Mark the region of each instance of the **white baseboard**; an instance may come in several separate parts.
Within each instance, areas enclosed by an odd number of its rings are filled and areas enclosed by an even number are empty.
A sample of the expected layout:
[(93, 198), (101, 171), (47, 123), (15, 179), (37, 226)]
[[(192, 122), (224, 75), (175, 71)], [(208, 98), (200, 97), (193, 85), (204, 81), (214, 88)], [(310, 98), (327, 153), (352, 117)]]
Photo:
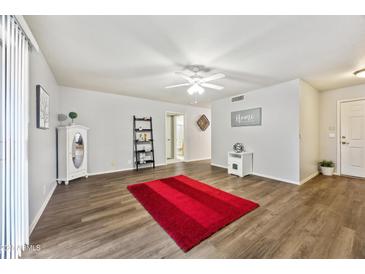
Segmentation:
[(105, 171), (94, 172), (88, 173), (88, 176), (102, 175), (104, 174), (115, 173), (125, 171), (129, 171), (135, 169), (133, 168), (126, 168), (124, 169), (111, 170)]
[(301, 185), (307, 182), (312, 179), (318, 175), (319, 175), (319, 172), (318, 171), (316, 172), (304, 179), (300, 181), (300, 185)]
[[(102, 175), (104, 174), (115, 173), (125, 171), (130, 171), (135, 169), (133, 166), (132, 168), (128, 168), (122, 169), (112, 170), (104, 171), (94, 172), (88, 173), (88, 176)], [(162, 163), (164, 164), (157, 164), (155, 165), (156, 167), (161, 166), (165, 166), (166, 164)]]
[(221, 165), (219, 164), (211, 163), (211, 166), (219, 167), (222, 168), (227, 169), (227, 166)]
[[(299, 185), (299, 182), (294, 181), (280, 178), (266, 175), (265, 174), (255, 173), (255, 172), (251, 174), (254, 175), (270, 179), (280, 181), (289, 183)], [(222, 165), (214, 163), (211, 163), (212, 166), (218, 167), (222, 168), (227, 169), (227, 166)]]
[[(130, 168), (128, 168), (113, 170), (102, 171), (96, 172), (92, 172), (88, 173), (88, 176), (102, 175), (104, 174), (115, 173), (125, 171), (129, 171), (134, 170), (134, 167)], [(196, 161), (209, 160), (212, 158), (202, 158), (200, 159), (185, 160), (182, 162), (191, 162)], [(163, 166), (168, 165), (165, 163), (161, 163), (163, 164), (158, 164), (154, 165), (157, 167), (159, 166)]]
[(270, 179), (279, 181), (293, 184), (297, 185), (301, 184), (299, 182), (291, 180), (281, 178), (272, 176), (269, 176), (264, 174), (256, 173), (251, 174), (254, 175)]
[(200, 158), (196, 159), (184, 160), (184, 162), (189, 162), (200, 161), (207, 160), (211, 160), (211, 158), (209, 157), (207, 158)]
[(30, 225), (29, 231), (29, 235), (31, 235), (31, 234), (39, 220), (48, 203), (54, 192), (57, 186), (57, 182), (54, 182), (54, 185), (52, 189), (48, 194), (40, 209), (38, 211), (35, 217)]

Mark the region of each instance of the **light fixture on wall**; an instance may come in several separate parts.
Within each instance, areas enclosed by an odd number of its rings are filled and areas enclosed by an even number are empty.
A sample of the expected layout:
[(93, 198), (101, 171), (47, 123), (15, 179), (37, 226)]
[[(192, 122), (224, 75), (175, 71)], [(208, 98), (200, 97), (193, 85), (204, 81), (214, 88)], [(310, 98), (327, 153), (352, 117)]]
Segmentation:
[(365, 78), (365, 69), (360, 69), (362, 70), (355, 71), (354, 74), (356, 76), (360, 78)]

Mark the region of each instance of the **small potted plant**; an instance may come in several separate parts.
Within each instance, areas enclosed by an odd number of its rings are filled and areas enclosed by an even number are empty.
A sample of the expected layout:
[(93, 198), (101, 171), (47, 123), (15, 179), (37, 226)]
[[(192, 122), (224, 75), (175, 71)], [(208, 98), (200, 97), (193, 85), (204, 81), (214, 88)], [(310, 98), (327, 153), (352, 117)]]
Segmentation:
[(74, 118), (75, 120), (78, 116), (79, 115), (75, 112), (70, 112), (68, 116), (71, 118), (72, 122), (71, 124), (73, 125), (74, 123)]
[(330, 161), (324, 160), (320, 162), (319, 161), (320, 170), (323, 175), (328, 176), (332, 176), (334, 172), (334, 167), (335, 165), (333, 161)]

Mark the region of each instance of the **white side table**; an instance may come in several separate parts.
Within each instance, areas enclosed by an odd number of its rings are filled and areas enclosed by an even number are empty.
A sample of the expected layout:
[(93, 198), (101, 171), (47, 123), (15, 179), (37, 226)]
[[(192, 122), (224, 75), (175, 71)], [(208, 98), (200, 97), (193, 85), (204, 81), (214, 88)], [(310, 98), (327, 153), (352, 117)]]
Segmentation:
[(228, 152), (228, 173), (242, 177), (252, 174), (253, 170), (253, 152), (243, 152), (239, 153), (233, 152)]

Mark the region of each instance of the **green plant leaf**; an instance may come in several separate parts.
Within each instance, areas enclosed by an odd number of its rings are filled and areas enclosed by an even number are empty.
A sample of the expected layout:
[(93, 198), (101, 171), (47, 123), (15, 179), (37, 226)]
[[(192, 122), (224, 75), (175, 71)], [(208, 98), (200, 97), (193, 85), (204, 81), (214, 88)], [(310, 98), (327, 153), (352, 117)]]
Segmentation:
[(76, 119), (78, 116), (79, 115), (75, 112), (71, 112), (70, 111), (69, 116), (71, 119)]
[(335, 166), (333, 161), (324, 160), (320, 162), (319, 161), (319, 165), (322, 167), (333, 167)]

